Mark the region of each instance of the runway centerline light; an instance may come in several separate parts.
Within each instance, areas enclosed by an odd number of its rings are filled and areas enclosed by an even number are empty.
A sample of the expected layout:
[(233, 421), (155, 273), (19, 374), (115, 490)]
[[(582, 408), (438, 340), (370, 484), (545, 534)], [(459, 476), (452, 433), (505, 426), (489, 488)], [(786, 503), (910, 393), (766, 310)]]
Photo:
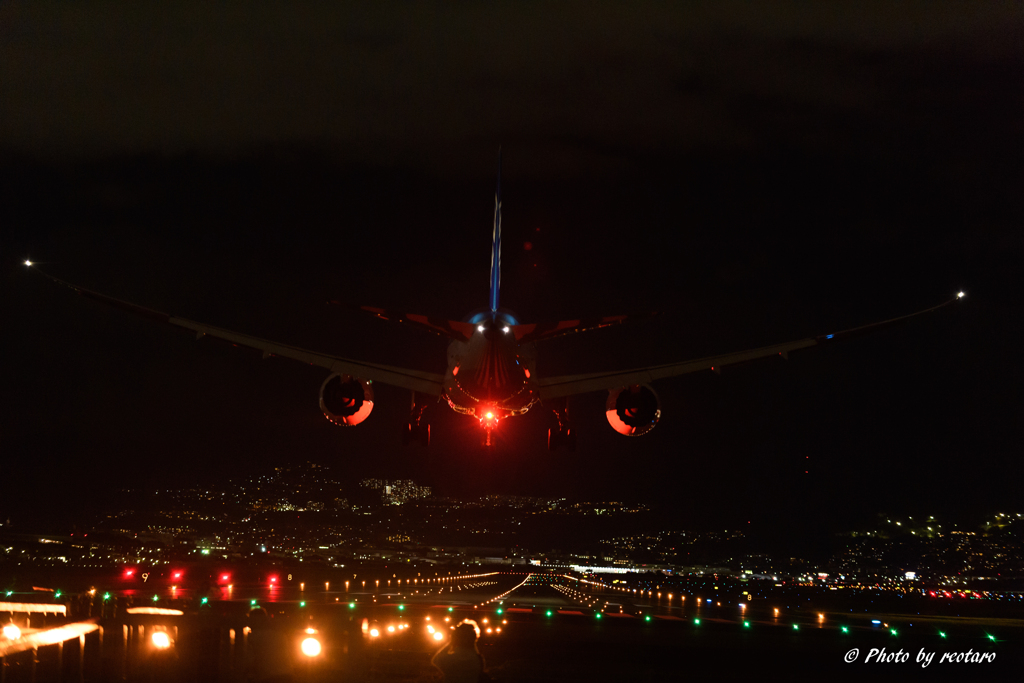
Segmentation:
[(319, 655), (322, 650), (319, 640), (313, 637), (308, 637), (303, 640), (300, 647), (303, 654), (309, 657), (314, 657)]

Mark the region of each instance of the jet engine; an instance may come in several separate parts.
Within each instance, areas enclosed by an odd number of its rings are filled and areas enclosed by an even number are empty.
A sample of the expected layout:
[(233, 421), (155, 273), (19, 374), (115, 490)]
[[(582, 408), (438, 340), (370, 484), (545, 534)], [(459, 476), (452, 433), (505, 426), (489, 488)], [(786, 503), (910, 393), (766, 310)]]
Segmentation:
[(623, 435), (630, 436), (639, 436), (647, 433), (655, 427), (661, 417), (660, 402), (657, 395), (649, 385), (631, 385), (610, 391), (606, 406), (606, 417), (614, 430)]
[(371, 385), (368, 381), (346, 375), (332, 374), (323, 383), (320, 390), (320, 407), (326, 417), (336, 425), (345, 426), (358, 425), (368, 417), (373, 407), (373, 393)]

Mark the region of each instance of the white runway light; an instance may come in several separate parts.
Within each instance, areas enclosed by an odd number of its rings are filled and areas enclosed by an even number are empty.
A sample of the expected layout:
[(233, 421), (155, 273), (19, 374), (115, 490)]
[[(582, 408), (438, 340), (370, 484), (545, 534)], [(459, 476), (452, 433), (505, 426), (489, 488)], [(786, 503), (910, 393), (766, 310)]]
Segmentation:
[(301, 642), (301, 652), (308, 657), (314, 657), (320, 655), (322, 648), (318, 639), (312, 637), (308, 637)]

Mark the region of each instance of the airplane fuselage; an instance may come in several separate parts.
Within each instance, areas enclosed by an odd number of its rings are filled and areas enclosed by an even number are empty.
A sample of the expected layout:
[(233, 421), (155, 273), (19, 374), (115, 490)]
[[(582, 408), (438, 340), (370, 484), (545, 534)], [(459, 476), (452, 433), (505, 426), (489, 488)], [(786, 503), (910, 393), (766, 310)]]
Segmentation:
[(448, 348), (448, 366), (443, 385), (445, 398), (454, 411), (476, 416), (485, 427), (495, 425), (499, 419), (527, 412), (539, 399), (535, 367), (535, 349), (532, 343), (520, 345), (508, 326), (512, 321), (499, 316), (478, 316), (472, 320), (476, 329), (468, 341), (453, 341)]

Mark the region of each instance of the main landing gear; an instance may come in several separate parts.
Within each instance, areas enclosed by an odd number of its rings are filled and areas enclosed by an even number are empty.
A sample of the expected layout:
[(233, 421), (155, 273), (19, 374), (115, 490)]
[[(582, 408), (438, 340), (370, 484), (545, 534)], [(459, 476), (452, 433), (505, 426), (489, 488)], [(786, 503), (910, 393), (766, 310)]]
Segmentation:
[(548, 447), (550, 451), (563, 449), (574, 453), (576, 449), (576, 435), (569, 422), (568, 413), (568, 403), (567, 398), (555, 399), (551, 407), (557, 421), (557, 427), (548, 430)]
[(425, 447), (429, 446), (430, 436), (430, 426), (424, 419), (423, 414), (427, 406), (426, 402), (422, 400), (417, 401), (417, 394), (413, 390), (409, 421), (402, 434), (402, 439), (403, 445), (408, 445), (411, 443), (419, 444)]

